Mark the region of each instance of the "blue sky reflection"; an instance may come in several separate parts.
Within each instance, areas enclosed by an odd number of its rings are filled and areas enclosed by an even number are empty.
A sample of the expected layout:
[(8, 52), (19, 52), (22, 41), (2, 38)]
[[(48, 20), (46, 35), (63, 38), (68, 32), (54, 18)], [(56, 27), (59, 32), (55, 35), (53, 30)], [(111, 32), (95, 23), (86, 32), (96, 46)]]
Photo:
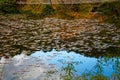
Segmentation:
[(74, 74), (79, 75), (80, 75), (85, 72), (88, 71), (96, 72), (97, 74), (97, 70), (100, 72), (97, 68), (98, 63), (99, 65), (102, 69), (100, 70), (102, 70), (101, 73), (102, 74), (109, 77), (114, 71), (112, 67), (114, 65), (114, 61), (112, 61), (113, 58), (106, 62), (105, 62), (103, 59), (101, 64), (99, 61), (100, 59), (98, 58), (86, 57), (77, 53), (73, 52), (68, 52), (64, 50), (65, 51), (56, 51), (55, 49), (51, 50), (53, 51), (47, 52), (46, 53), (41, 50), (42, 51), (37, 51), (30, 55), (33, 57), (36, 57), (44, 60), (46, 63), (52, 65), (50, 64), (57, 66), (59, 68), (61, 68), (67, 66), (68, 63), (73, 63), (74, 67), (77, 72)]

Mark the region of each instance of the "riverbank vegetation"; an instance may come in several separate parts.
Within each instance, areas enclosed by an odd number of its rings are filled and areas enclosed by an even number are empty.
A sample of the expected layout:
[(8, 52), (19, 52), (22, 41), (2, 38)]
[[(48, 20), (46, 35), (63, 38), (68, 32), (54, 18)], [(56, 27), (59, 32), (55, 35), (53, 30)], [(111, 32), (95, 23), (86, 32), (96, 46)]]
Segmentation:
[[(75, 4), (51, 4), (53, 3), (49, 4), (18, 4), (17, 5), (16, 0), (4, 0), (0, 1), (0, 13), (7, 14), (11, 13), (14, 14), (18, 13), (21, 14), (26, 14), (26, 17), (29, 18), (35, 18), (33, 19), (38, 18), (36, 19), (47, 17), (65, 18), (69, 19), (84, 18), (93, 18), (93, 16), (96, 18), (103, 20), (103, 19), (108, 21), (106, 22), (111, 22), (118, 23), (120, 19), (120, 1), (111, 2), (97, 3), (91, 3)], [(97, 14), (95, 14), (96, 11), (96, 13), (98, 12), (102, 14), (103, 15)], [(118, 24), (117, 24), (118, 26), (120, 25)]]
[[(119, 54), (120, 51), (119, 50), (120, 41), (118, 41), (114, 43), (110, 42), (113, 40), (119, 40), (118, 36), (117, 38), (113, 39), (112, 40), (112, 36), (117, 36), (119, 34), (120, 22), (119, 24), (120, 18), (120, 1), (110, 2), (101, 3), (97, 4), (93, 3), (75, 4), (18, 4), (17, 5), (16, 0), (4, 0), (0, 1), (0, 14), (8, 17), (5, 18), (8, 18), (13, 21), (21, 19), (41, 19), (47, 17), (51, 18), (52, 17), (56, 18), (71, 19), (75, 19), (80, 18), (78, 19), (84, 18), (88, 18), (92, 19), (96, 18), (100, 20), (98, 21), (113, 23), (118, 27), (115, 30), (117, 35), (113, 35), (113, 33), (111, 29), (110, 32), (107, 30), (100, 30), (102, 31), (98, 34), (96, 34), (102, 37), (108, 35), (110, 38), (103, 40), (102, 42), (109, 44), (111, 43), (118, 46), (111, 47), (106, 51), (110, 50), (109, 54), (111, 52), (117, 51), (114, 53)], [(77, 34), (72, 35), (74, 34), (70, 33), (70, 38), (67, 34), (67, 31), (65, 32), (65, 31), (62, 33), (66, 33), (66, 34), (61, 34), (59, 35), (63, 37), (61, 38), (67, 41), (71, 40), (73, 41), (75, 40), (74, 35), (76, 35)], [(92, 45), (90, 41), (89, 43), (90, 43), (89, 47), (90, 46)], [(0, 20), (2, 21), (2, 17), (3, 17), (2, 15)], [(95, 52), (96, 52), (96, 49), (92, 50)], [(115, 27), (114, 25), (113, 27)], [(109, 34), (110, 33), (112, 34)], [(90, 34), (89, 35), (90, 37)]]
[[(0, 0), (0, 53), (0, 57), (4, 57), (3, 56), (7, 58), (15, 56), (17, 54), (25, 53), (30, 55), (32, 53), (39, 50), (43, 50), (45, 52), (53, 50), (51, 49), (56, 49), (57, 51), (66, 50), (69, 52), (74, 51), (83, 55), (86, 56), (99, 58), (104, 56), (106, 60), (113, 57), (120, 57), (120, 5), (120, 1), (111, 2), (97, 3), (93, 3), (71, 4), (23, 4), (19, 4), (14, 0)], [(65, 75), (61, 77), (65, 80), (83, 80), (81, 79), (90, 80), (109, 80), (108, 78), (103, 75), (98, 74), (94, 75), (89, 73), (86, 73), (81, 76), (80, 77), (73, 74), (74, 70), (74, 65), (70, 63), (65, 67), (62, 69), (65, 71)], [(115, 67), (119, 72), (120, 70), (119, 61), (117, 58), (117, 60), (113, 62), (116, 62)], [(118, 80), (120, 76), (112, 73), (111, 78)], [(100, 66), (96, 65), (95, 67), (99, 68), (97, 73), (101, 70), (102, 70)], [(55, 73), (54, 71), (48, 71), (50, 72), (46, 73), (50, 75)], [(107, 24), (104, 22), (111, 23), (113, 24)], [(98, 61), (101, 63), (103, 62)]]
[(120, 29), (120, 1), (115, 1), (117, 2), (106, 2), (102, 4), (100, 4), (99, 8), (98, 6), (98, 10), (100, 13), (101, 11), (104, 17), (104, 21), (111, 23), (115, 23), (117, 27), (119, 27)]

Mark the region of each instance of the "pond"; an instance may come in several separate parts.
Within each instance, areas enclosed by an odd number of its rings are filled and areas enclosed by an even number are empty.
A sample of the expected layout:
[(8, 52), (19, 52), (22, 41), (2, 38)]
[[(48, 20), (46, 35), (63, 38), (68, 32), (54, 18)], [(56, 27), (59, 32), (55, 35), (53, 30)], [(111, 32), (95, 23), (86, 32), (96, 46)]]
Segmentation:
[[(12, 19), (8, 19), (8, 17), (3, 18), (2, 20), (1, 18), (0, 27), (0, 80), (54, 80), (120, 80), (120, 75), (119, 77), (120, 71), (120, 30), (115, 27), (114, 24), (107, 24), (95, 19), (78, 19), (70, 20), (62, 19), (50, 18), (46, 18), (38, 20), (24, 20), (20, 19), (16, 20)], [(9, 59), (2, 58), (5, 57)]]
[(12, 58), (5, 60), (7, 59), (2, 58), (0, 62), (3, 63), (3, 62), (5, 63), (2, 71), (2, 80), (82, 80), (93, 80), (95, 79), (104, 80), (108, 79), (113, 80), (119, 80), (120, 76), (119, 77), (120, 71), (120, 57), (111, 57), (113, 58), (105, 57), (101, 57), (97, 58), (93, 57), (87, 57), (78, 53), (71, 51), (72, 52), (65, 51), (67, 50), (58, 51), (54, 49), (52, 51), (46, 52), (42, 51), (37, 51), (33, 53), (29, 56), (23, 54), (17, 55)]

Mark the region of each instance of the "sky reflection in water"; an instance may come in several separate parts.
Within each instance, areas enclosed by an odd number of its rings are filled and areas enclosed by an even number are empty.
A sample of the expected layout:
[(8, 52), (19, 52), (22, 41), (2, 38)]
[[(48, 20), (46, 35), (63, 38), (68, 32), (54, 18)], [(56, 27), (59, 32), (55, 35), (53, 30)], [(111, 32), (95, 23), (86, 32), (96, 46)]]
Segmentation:
[(84, 56), (74, 52), (61, 51), (57, 51), (54, 49), (50, 52), (46, 52), (46, 53), (41, 50), (42, 51), (38, 51), (34, 53), (30, 56), (35, 57), (36, 57), (44, 60), (47, 64), (51, 64), (55, 65), (59, 68), (61, 69), (61, 68), (65, 67), (70, 63), (72, 63), (74, 67), (74, 69), (78, 72), (73, 73), (76, 75), (80, 75), (87, 72), (91, 72), (93, 74), (99, 73), (108, 77), (112, 76), (110, 75), (116, 72), (115, 71), (113, 68), (115, 65), (115, 60), (119, 60), (117, 61), (120, 62), (120, 58), (113, 58), (107, 59), (103, 57), (104, 58), (100, 58), (86, 57)]
[[(53, 80), (60, 80), (61, 74), (64, 75), (65, 71), (62, 70), (62, 69), (67, 67), (71, 63), (76, 71), (73, 75), (76, 76), (81, 76), (83, 74), (89, 73), (90, 75), (94, 75), (98, 74), (103, 75), (109, 78), (110, 78), (112, 74), (116, 74), (119, 75), (120, 73), (120, 58), (111, 58), (101, 57), (103, 58), (86, 57), (80, 54), (73, 52), (68, 52), (64, 50), (65, 51), (56, 51), (54, 48), (53, 50), (49, 52), (37, 51), (33, 53), (29, 56), (23, 54), (17, 55), (10, 59), (6, 60), (4, 61), (7, 61), (8, 62), (4, 65), (3, 70), (2, 76), (2, 80), (45, 80), (46, 78)], [(52, 76), (46, 77), (48, 76), (47, 72), (48, 73), (52, 71), (55, 71), (55, 74), (52, 74)], [(3, 58), (2, 60), (1, 58), (0, 63), (3, 62), (4, 62)]]

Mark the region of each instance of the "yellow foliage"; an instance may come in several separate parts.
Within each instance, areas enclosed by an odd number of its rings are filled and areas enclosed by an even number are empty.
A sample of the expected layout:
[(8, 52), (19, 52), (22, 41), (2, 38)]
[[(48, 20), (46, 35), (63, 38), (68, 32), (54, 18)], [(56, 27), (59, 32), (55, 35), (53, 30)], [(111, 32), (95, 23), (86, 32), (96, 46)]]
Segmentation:
[[(40, 15), (42, 12), (42, 11), (45, 7), (45, 5), (39, 4), (29, 4), (25, 5), (22, 9), (24, 11), (31, 11), (32, 13)], [(27, 0), (27, 3), (32, 3), (34, 1), (32, 0)], [(38, 0), (34, 0), (35, 3), (38, 3), (40, 1)]]

